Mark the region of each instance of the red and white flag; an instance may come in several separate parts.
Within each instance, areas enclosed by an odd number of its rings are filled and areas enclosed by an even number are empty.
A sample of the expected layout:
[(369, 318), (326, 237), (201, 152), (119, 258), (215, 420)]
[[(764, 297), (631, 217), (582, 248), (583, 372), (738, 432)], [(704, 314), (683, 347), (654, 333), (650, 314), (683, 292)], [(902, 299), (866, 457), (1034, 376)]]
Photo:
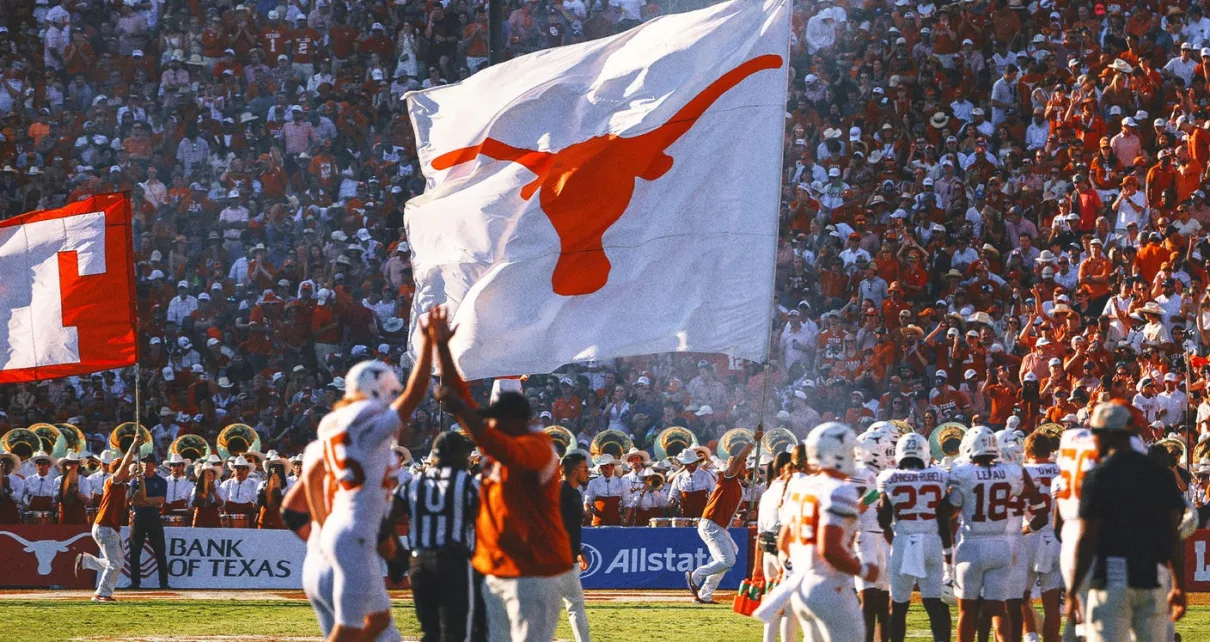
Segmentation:
[(789, 18), (787, 0), (735, 0), (697, 11), (662, 17), (610, 38), (538, 52), (483, 70), (461, 83), (409, 94), (408, 101), (427, 191), (408, 204), (405, 218), (416, 284), (413, 319), (435, 304), (446, 303), (459, 330), (450, 346), (466, 378), (548, 372), (565, 363), (673, 351), (716, 352), (759, 361), (767, 356), (772, 307), (782, 147), (788, 74)]
[(136, 359), (135, 320), (136, 315), (130, 201), (125, 194), (103, 194), (53, 210), (36, 211), (0, 222), (0, 363), (0, 383), (22, 382), (89, 373), (132, 365)]

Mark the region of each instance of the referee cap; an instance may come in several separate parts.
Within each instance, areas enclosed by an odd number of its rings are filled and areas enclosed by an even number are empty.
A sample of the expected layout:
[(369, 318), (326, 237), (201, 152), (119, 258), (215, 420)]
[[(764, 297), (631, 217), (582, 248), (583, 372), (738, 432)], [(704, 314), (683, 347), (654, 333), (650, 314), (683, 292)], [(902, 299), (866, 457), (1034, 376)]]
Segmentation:
[(1130, 418), (1130, 414), (1122, 405), (1114, 403), (1100, 403), (1094, 409), (1090, 421), (1090, 426), (1093, 430), (1114, 431), (1126, 431)]

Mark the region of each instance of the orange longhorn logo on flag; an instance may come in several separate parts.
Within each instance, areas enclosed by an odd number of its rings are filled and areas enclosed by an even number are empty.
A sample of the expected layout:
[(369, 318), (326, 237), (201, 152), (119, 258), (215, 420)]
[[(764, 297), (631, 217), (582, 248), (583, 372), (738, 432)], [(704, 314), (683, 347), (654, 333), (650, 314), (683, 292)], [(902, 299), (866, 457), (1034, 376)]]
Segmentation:
[(630, 138), (609, 134), (594, 137), (556, 152), (548, 152), (515, 147), (489, 137), (481, 143), (442, 154), (432, 161), (434, 170), (444, 170), (473, 160), (480, 155), (520, 164), (535, 174), (536, 178), (521, 189), (520, 196), (527, 201), (540, 189), (539, 202), (560, 239), (561, 251), (552, 276), (553, 292), (565, 296), (585, 295), (600, 290), (607, 282), (612, 267), (603, 247), (603, 235), (622, 215), (630, 204), (637, 178), (655, 182), (672, 168), (675, 160), (665, 151), (690, 129), (713, 103), (748, 77), (760, 71), (782, 68), (782, 56), (767, 54), (750, 59), (720, 77), (691, 100), (666, 123), (651, 131)]

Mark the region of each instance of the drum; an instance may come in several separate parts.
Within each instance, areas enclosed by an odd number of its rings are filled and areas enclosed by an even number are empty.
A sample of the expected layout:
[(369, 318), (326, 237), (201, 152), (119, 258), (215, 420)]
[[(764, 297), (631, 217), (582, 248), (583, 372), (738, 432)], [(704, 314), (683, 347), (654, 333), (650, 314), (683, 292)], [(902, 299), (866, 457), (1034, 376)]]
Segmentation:
[(671, 526), (679, 528), (695, 528), (698, 522), (698, 518), (690, 518), (679, 517), (675, 518), (671, 518)]
[(56, 514), (52, 511), (27, 511), (24, 516), (24, 523), (32, 525), (47, 525), (56, 523)]
[(219, 517), (220, 523), (220, 527), (225, 528), (231, 528), (232, 524), (231, 515), (227, 513), (222, 513)]
[(672, 518), (651, 518), (649, 521), (649, 527), (671, 527)]
[(98, 507), (93, 506), (93, 507), (86, 507), (87, 523), (90, 524), (95, 524), (96, 518), (99, 511)]
[(223, 517), (230, 523), (224, 523), (224, 526), (231, 528), (251, 528), (253, 524), (250, 515), (244, 514), (228, 514)]
[(188, 522), (186, 516), (176, 515), (163, 515), (161, 518), (162, 524), (166, 527), (184, 527), (188, 526)]

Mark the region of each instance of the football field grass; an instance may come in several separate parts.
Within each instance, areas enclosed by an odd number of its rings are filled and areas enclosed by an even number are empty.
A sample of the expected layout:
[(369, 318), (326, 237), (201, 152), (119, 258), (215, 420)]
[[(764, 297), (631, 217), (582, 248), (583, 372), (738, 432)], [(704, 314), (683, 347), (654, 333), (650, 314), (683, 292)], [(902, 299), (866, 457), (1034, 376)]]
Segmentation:
[[(308, 603), (295, 599), (258, 599), (170, 600), (119, 595), (120, 603), (100, 605), (83, 600), (0, 599), (0, 641), (13, 642), (87, 640), (159, 642), (169, 640), (257, 641), (264, 640), (319, 640), (319, 632)], [(758, 621), (734, 614), (729, 605), (701, 606), (670, 600), (668, 594), (659, 594), (659, 600), (589, 601), (588, 610), (593, 641), (722, 641), (759, 640), (762, 632)], [(1185, 642), (1210, 642), (1210, 605), (1194, 606), (1177, 628)], [(405, 640), (418, 640), (419, 631), (410, 600), (394, 600), (394, 617)], [(908, 616), (908, 640), (931, 640), (923, 610), (915, 605)], [(573, 639), (564, 619), (555, 635), (560, 641)]]

